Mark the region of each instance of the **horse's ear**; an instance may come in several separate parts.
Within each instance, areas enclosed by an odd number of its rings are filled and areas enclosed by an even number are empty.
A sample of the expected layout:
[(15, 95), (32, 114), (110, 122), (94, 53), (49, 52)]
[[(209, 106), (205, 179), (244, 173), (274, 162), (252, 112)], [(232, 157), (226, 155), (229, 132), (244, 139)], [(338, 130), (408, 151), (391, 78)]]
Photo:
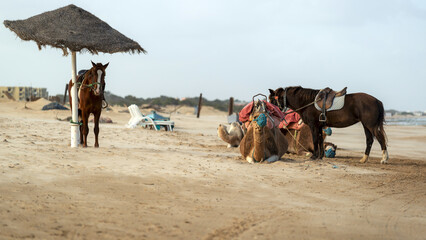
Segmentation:
[(284, 91), (284, 89), (282, 88), (278, 88), (276, 91), (275, 95), (278, 96), (282, 96)]
[(271, 89), (269, 89), (269, 91), (271, 95), (275, 95), (275, 91)]
[(96, 65), (92, 60), (91, 62), (93, 67), (96, 67)]
[(107, 64), (103, 65), (104, 69), (106, 69), (108, 67), (109, 63), (109, 61)]

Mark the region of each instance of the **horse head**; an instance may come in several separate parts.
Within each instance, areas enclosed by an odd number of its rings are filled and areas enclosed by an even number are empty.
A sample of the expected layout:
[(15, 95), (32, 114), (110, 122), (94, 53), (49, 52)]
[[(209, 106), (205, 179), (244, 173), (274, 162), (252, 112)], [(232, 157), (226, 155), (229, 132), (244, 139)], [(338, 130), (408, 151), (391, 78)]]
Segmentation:
[(85, 78), (84, 76), (84, 81), (82, 84), (83, 87), (92, 89), (93, 90), (93, 94), (97, 96), (103, 95), (105, 88), (105, 74), (106, 76), (105, 69), (108, 67), (109, 63), (108, 63), (104, 65), (101, 63), (97, 63), (95, 64), (92, 60), (92, 68), (87, 72)]
[(284, 111), (286, 104), (284, 100), (284, 96), (286, 92), (286, 90), (280, 87), (281, 88), (279, 88), (275, 90), (269, 89), (270, 94), (269, 97), (269, 102), (279, 107), (281, 111)]

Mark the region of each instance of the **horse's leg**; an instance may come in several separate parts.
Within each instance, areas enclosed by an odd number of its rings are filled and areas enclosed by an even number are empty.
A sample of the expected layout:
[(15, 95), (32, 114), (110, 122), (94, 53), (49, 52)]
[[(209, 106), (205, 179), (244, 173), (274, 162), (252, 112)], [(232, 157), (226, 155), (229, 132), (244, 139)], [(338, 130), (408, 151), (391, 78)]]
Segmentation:
[(95, 143), (94, 147), (97, 148), (99, 147), (98, 139), (99, 129), (99, 123), (101, 112), (100, 110), (99, 113), (94, 114), (94, 126), (95, 124), (94, 129), (95, 139)]
[(373, 135), (369, 129), (363, 124), (365, 134), (366, 138), (366, 148), (365, 153), (363, 157), (360, 161), (362, 163), (364, 163), (368, 161), (368, 160), (372, 145), (374, 141)]
[(80, 132), (79, 130), (80, 134), (80, 143), (82, 146), (83, 142), (83, 131), (82, 118), (81, 109), (79, 109), (78, 112), (78, 120), (80, 124), (80, 128), (79, 126)]
[(311, 125), (309, 125), (311, 131), (313, 143), (314, 149), (313, 153), (311, 157), (312, 160), (314, 160), (318, 158), (319, 156), (319, 147), (318, 142), (319, 132), (318, 128), (314, 125), (309, 124)]
[(87, 138), (89, 131), (88, 124), (88, 120), (90, 113), (85, 112), (87, 111), (82, 111), (82, 129), (83, 129), (82, 133), (83, 137), (83, 147), (87, 147)]
[[(82, 146), (83, 142), (83, 125), (80, 125), (80, 143)], [(82, 121), (79, 122), (82, 123)]]
[(385, 133), (383, 131), (383, 126), (376, 128), (375, 127), (374, 132), (373, 130), (374, 135), (380, 144), (381, 145), (382, 153), (382, 158), (381, 162), (382, 164), (386, 164), (387, 163), (389, 158), (387, 150)]
[(322, 159), (324, 156), (324, 141), (322, 127), (320, 127), (318, 133), (318, 138), (319, 154), (319, 159)]

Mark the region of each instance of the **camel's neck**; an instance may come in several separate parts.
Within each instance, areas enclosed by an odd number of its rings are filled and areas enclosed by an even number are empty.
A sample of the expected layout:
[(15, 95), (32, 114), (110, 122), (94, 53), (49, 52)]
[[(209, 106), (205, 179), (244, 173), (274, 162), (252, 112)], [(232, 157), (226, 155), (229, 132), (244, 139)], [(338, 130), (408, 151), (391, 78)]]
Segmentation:
[(253, 158), (257, 161), (261, 161), (265, 160), (265, 148), (264, 129), (265, 127), (260, 128), (262, 129), (257, 129), (255, 128), (253, 132), (254, 145), (253, 150), (253, 154), (252, 152)]

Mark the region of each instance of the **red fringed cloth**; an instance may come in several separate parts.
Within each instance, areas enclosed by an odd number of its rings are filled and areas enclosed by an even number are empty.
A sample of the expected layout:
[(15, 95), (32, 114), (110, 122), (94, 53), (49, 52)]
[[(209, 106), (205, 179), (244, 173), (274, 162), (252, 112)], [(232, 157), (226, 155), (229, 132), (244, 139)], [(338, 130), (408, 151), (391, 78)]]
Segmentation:
[(285, 128), (299, 130), (303, 125), (303, 121), (301, 121), (301, 118), (299, 114), (290, 109), (286, 111), (284, 120), (280, 122), (279, 127), (280, 128)]
[[(278, 107), (268, 102), (263, 100), (265, 103), (268, 111), (270, 115), (274, 122), (274, 124), (273, 125), (271, 121), (268, 117), (267, 126), (270, 128), (279, 126), (280, 122), (284, 119), (284, 115)], [(250, 115), (252, 111), (253, 107), (253, 102), (251, 102), (245, 106), (240, 112), (239, 114), (239, 118), (240, 122), (244, 123), (247, 129), (248, 125), (249, 127), (250, 121), (253, 119), (250, 119)]]
[[(268, 117), (267, 126), (270, 128), (274, 127), (293, 129), (299, 130), (302, 127), (303, 123), (301, 120), (300, 115), (290, 109), (284, 114), (277, 106), (263, 100), (265, 103), (274, 124), (273, 125), (271, 121)], [(239, 116), (239, 121), (245, 124), (246, 128), (248, 128), (251, 121), (250, 117), (253, 107), (253, 102), (250, 102), (240, 111)]]

